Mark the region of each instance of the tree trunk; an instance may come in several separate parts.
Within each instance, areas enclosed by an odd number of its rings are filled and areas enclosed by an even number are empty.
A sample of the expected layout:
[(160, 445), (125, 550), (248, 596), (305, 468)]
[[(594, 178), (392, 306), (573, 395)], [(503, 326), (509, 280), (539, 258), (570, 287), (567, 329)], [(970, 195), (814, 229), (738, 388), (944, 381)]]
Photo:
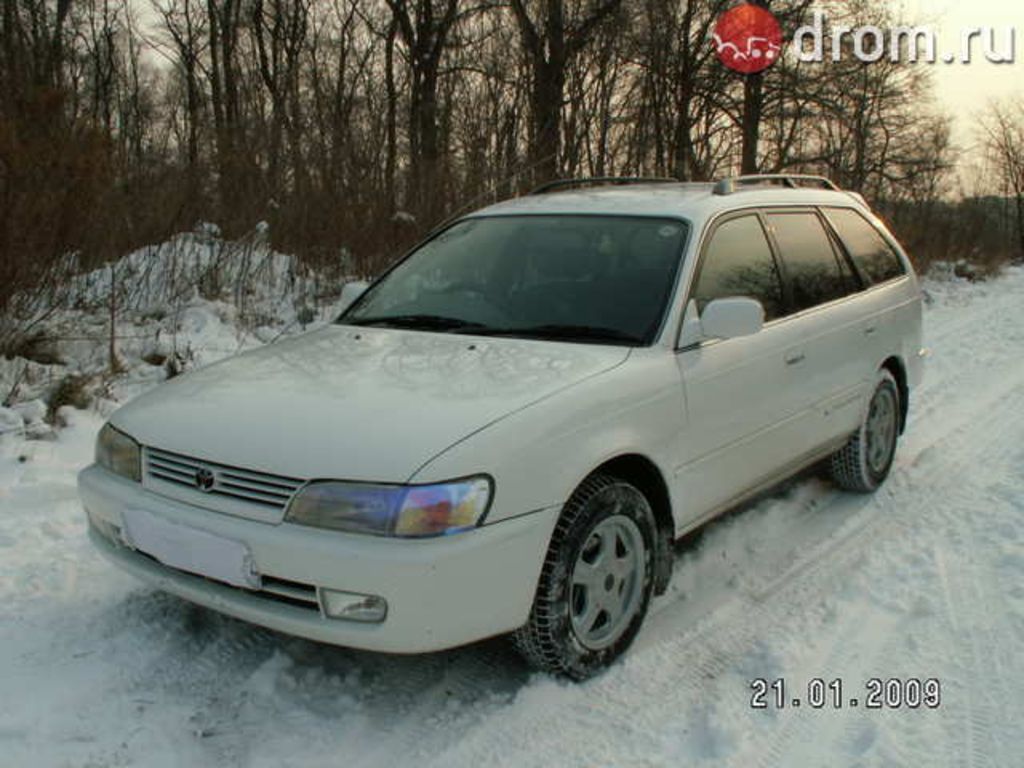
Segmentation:
[(396, 210), (397, 122), (397, 94), (394, 71), (394, 54), (395, 40), (397, 33), (397, 24), (393, 19), (388, 29), (385, 48), (385, 63), (386, 115), (386, 129), (385, 192), (387, 211), (387, 216), (393, 215)]
[(605, 0), (600, 4), (595, 4), (587, 15), (570, 28), (566, 26), (564, 0), (543, 0), (544, 21), (543, 25), (532, 22), (524, 0), (512, 0), (512, 8), (519, 26), (523, 49), (530, 64), (532, 79), (530, 99), (531, 113), (531, 125), (528, 156), (531, 174), (535, 182), (557, 178), (562, 167), (560, 133), (567, 65), (589, 42), (598, 26), (620, 7), (621, 0)]
[[(759, 149), (764, 101), (764, 80), (765, 74), (763, 70), (746, 76), (744, 84), (744, 105), (742, 125), (742, 147), (741, 170), (742, 174), (756, 174), (760, 172), (759, 159)], [(753, 0), (754, 4), (766, 9), (770, 7), (770, 0)]]
[(1018, 193), (1016, 196), (1017, 225), (1019, 249), (1017, 258), (1018, 262), (1024, 262), (1024, 194)]
[(692, 138), (692, 119), (691, 114), (693, 98), (690, 89), (690, 84), (686, 84), (681, 90), (677, 104), (677, 114), (674, 135), (675, 154), (674, 163), (674, 176), (679, 179), (685, 181), (693, 180), (696, 162)]
[(415, 138), (412, 161), (412, 184), (416, 209), (431, 222), (437, 214), (438, 195), (434, 192), (439, 181), (438, 174), (439, 148), (437, 114), (438, 61), (429, 59), (422, 61), (418, 75), (414, 80), (410, 106), (411, 111), (410, 120)]
[(534, 178), (538, 181), (552, 180), (560, 175), (560, 120), (565, 80), (564, 61), (538, 61), (534, 67), (534, 82), (531, 96), (532, 124), (532, 136), (530, 160)]
[(438, 193), (441, 146), (438, 118), (438, 91), (440, 64), (447, 47), (448, 37), (457, 22), (458, 0), (425, 0), (417, 2), (415, 14), (411, 17), (406, 0), (387, 0), (392, 12), (392, 20), (409, 51), (411, 78), (409, 122), (410, 152), (410, 191), (411, 201), (417, 213), (431, 222), (439, 215), (445, 196)]
[(747, 76), (744, 83), (744, 102), (742, 126), (742, 145), (741, 174), (755, 174), (759, 173), (758, 152), (763, 104), (763, 73), (758, 72)]
[(220, 26), (216, 0), (207, 0), (207, 11), (209, 27), (210, 73), (211, 104), (214, 123), (215, 151), (218, 174), (218, 198), (222, 212), (228, 208), (231, 191), (229, 176), (228, 156), (230, 152), (226, 127), (221, 66)]

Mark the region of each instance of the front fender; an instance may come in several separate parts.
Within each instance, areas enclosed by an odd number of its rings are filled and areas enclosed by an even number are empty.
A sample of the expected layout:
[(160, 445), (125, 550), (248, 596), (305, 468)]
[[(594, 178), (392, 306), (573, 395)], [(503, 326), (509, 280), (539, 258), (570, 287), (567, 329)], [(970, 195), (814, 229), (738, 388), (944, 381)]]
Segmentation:
[(452, 446), (420, 468), (410, 482), (427, 483), (484, 472), (495, 478), (495, 495), (486, 523), (494, 522), (564, 503), (583, 479), (604, 463), (623, 454), (639, 454), (651, 460), (668, 480), (685, 422), (685, 403), (679, 372), (671, 351), (659, 348), (636, 351), (623, 365), (588, 380), (499, 421)]

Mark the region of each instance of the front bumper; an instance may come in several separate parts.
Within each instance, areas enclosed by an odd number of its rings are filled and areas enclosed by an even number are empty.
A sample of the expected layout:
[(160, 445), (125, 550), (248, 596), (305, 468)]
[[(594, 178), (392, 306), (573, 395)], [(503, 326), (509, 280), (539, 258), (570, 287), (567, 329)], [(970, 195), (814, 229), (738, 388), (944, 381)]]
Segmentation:
[[(368, 650), (401, 653), (429, 652), (454, 647), (512, 630), (526, 623), (549, 540), (560, 510), (557, 506), (452, 536), (418, 540), (390, 539), (320, 530), (285, 523), (269, 524), (210, 511), (160, 496), (93, 465), (78, 474), (79, 493), (90, 520), (90, 538), (101, 553), (126, 570), (157, 587), (204, 606), (270, 628), (314, 640)], [(276, 587), (275, 593), (238, 588), (174, 569), (108, 538), (111, 527), (122, 528), (122, 511), (129, 507), (142, 509), (173, 522), (246, 544), (257, 572)], [(318, 596), (322, 588), (380, 596), (389, 603), (385, 621), (373, 625), (325, 617)]]

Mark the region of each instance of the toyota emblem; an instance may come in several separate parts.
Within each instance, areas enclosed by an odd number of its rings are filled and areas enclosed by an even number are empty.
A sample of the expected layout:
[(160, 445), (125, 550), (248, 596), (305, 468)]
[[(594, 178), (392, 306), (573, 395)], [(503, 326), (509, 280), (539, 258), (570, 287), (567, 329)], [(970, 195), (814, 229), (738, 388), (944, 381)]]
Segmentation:
[(215, 484), (216, 478), (214, 471), (207, 467), (200, 467), (196, 472), (194, 480), (197, 488), (204, 492), (208, 492), (212, 490)]

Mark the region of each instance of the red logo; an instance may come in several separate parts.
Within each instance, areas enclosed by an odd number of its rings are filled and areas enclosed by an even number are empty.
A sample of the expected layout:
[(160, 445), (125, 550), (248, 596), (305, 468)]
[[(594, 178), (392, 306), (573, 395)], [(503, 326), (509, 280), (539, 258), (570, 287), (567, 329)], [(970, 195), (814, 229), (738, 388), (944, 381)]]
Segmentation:
[(774, 15), (762, 7), (748, 3), (744, 3), (725, 12), (719, 19), (713, 35), (713, 42), (719, 58), (725, 66), (744, 74), (759, 72), (771, 66), (780, 57), (782, 48), (782, 30)]

